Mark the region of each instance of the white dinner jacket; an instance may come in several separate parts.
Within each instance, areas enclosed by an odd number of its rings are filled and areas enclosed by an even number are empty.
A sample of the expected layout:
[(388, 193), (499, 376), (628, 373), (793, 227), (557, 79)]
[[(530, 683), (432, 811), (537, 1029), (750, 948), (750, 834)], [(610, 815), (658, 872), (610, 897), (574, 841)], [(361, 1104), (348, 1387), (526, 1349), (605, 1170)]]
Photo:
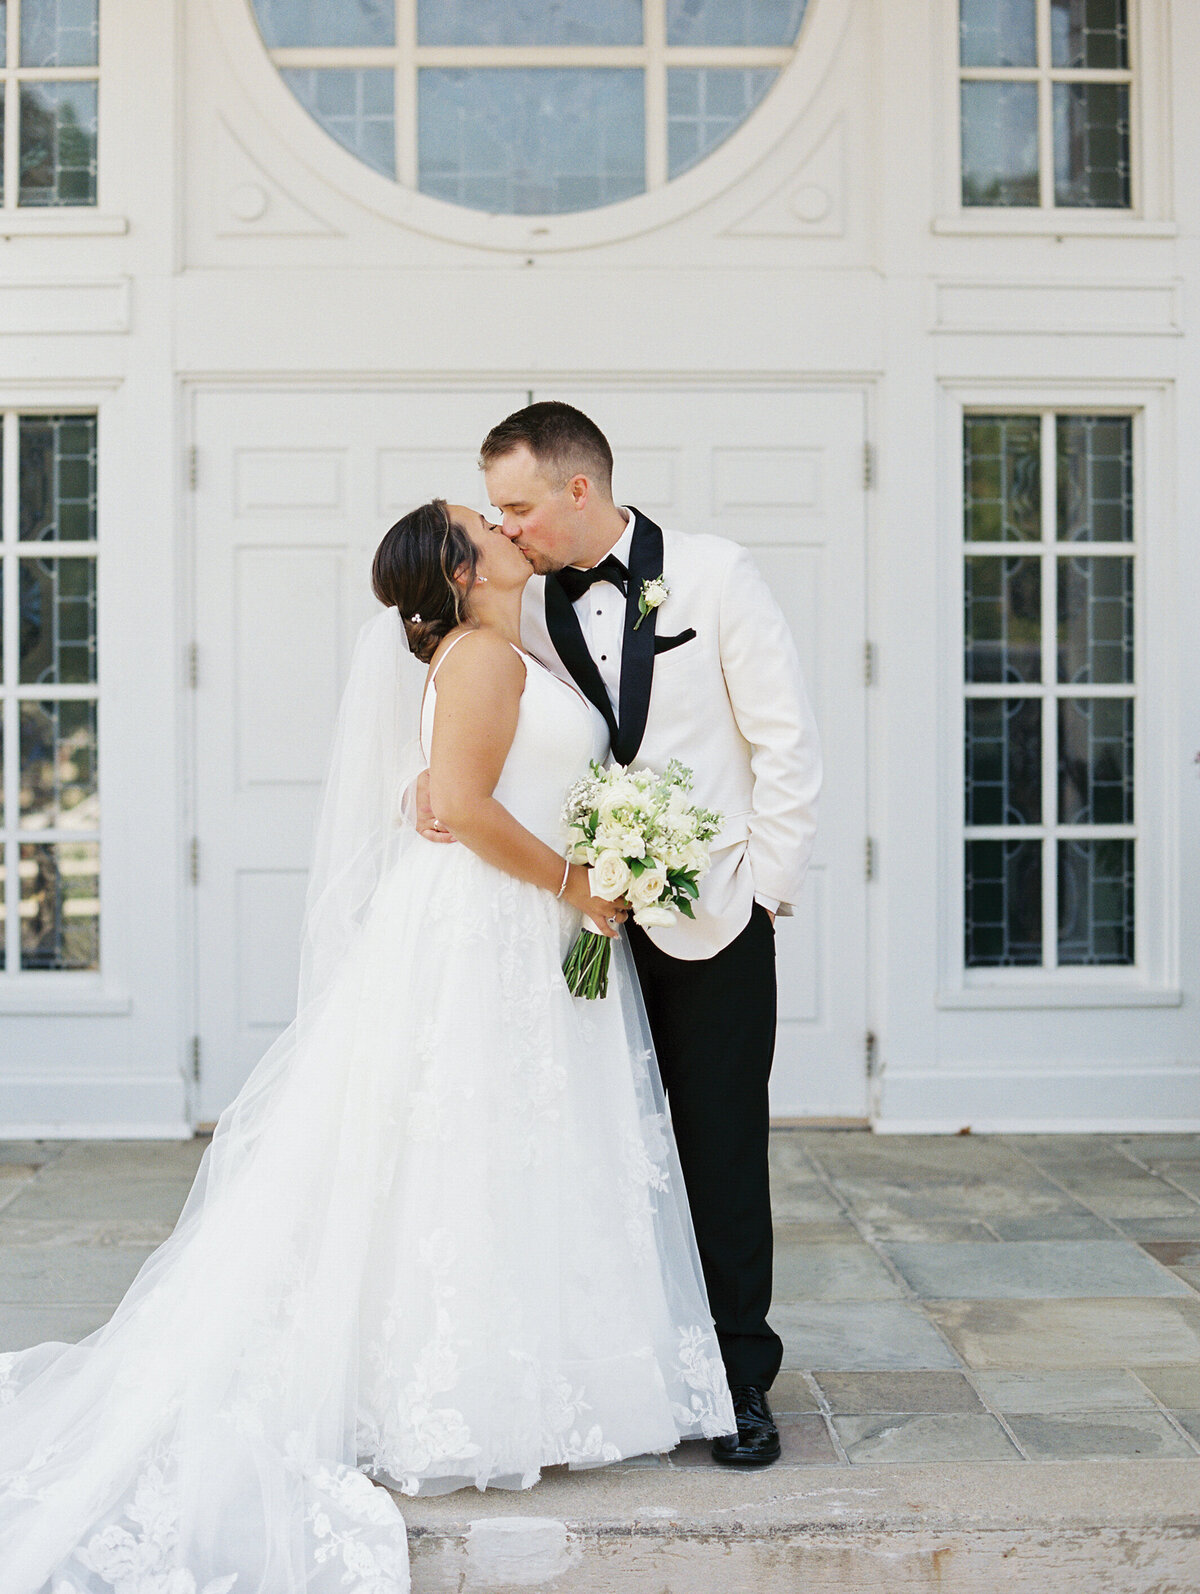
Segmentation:
[[(725, 538), (662, 530), (662, 571), (670, 595), (654, 614), (655, 654), (645, 729), (633, 763), (661, 771), (675, 757), (694, 771), (694, 800), (723, 814), (725, 823), (713, 844), (711, 871), (701, 880), (695, 920), (679, 917), (672, 927), (647, 932), (666, 954), (689, 961), (711, 957), (731, 942), (748, 922), (756, 893), (779, 901), (781, 914), (793, 911), (812, 851), (821, 774), (819, 739), (793, 639), (776, 598), (745, 548)], [(546, 577), (533, 577), (525, 589), (521, 636), (529, 652), (566, 681), (573, 677), (551, 638), (546, 616)], [(635, 575), (626, 602), (635, 609), (641, 588)]]

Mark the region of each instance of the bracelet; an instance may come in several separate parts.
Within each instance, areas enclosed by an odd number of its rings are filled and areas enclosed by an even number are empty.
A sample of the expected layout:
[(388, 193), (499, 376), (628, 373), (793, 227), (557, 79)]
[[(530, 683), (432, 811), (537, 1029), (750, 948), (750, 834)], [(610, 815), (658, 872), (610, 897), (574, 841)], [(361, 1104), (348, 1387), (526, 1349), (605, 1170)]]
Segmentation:
[(556, 895), (556, 900), (560, 900), (564, 895), (568, 882), (570, 866), (570, 861), (568, 857), (564, 864), (564, 870), (562, 882)]

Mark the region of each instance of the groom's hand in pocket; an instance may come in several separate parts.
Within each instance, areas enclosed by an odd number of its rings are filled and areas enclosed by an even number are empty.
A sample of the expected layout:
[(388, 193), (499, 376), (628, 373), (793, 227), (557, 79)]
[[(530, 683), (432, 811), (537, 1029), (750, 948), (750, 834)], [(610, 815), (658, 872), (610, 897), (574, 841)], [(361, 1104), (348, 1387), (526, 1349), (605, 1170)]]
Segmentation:
[(418, 775), (416, 783), (416, 811), (415, 826), (419, 834), (429, 841), (439, 843), (454, 842), (456, 839), (450, 831), (437, 820), (433, 813), (430, 800), (430, 778), (427, 768)]

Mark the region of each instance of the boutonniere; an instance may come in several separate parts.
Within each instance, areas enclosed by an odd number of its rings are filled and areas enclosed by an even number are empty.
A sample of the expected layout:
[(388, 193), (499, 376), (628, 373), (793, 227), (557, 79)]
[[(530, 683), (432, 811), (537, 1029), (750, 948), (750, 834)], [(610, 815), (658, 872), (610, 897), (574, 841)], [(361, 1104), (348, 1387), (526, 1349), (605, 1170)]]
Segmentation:
[(637, 630), (645, 618), (662, 604), (670, 594), (663, 575), (644, 580), (638, 602), (639, 617), (632, 629)]

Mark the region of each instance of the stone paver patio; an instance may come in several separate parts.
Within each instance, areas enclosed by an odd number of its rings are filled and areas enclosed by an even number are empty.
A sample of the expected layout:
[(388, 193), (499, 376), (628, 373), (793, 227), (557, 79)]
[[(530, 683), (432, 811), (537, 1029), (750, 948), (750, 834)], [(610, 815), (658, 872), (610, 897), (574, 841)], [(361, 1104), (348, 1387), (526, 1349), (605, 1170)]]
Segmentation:
[[(593, 1473), (551, 1473), (530, 1496), (473, 1493), (402, 1503), (414, 1537), (415, 1588), (460, 1587), (450, 1546), (470, 1541), (469, 1524), (551, 1510), (579, 1523), (604, 1511), (636, 1515), (635, 1499), (655, 1499), (654, 1520), (693, 1515), (707, 1544), (724, 1495), (770, 1514), (776, 1502), (835, 1495), (890, 1497), (903, 1478), (908, 1495), (947, 1499), (970, 1484), (985, 1498), (1046, 1499), (1103, 1477), (1110, 1501), (1095, 1528), (1104, 1531), (1127, 1478), (1134, 1499), (1200, 1498), (1200, 1135), (887, 1137), (860, 1131), (779, 1129), (772, 1144), (777, 1253), (774, 1322), (786, 1344), (784, 1367), (771, 1396), (783, 1432), (784, 1462), (751, 1480), (713, 1467), (702, 1442)], [(16, 1142), (0, 1144), (0, 1351), (51, 1338), (75, 1339), (104, 1322), (149, 1251), (170, 1231), (207, 1141), (188, 1142)], [(1200, 1512), (1175, 1510), (1165, 1534), (1184, 1534), (1196, 1581), (1143, 1586), (1200, 1588)], [(664, 1580), (660, 1563), (648, 1563), (646, 1588), (692, 1587)], [(616, 1531), (638, 1538), (636, 1526), (604, 1518), (597, 1544)], [(789, 1533), (822, 1532), (815, 1503)], [(555, 1588), (601, 1588), (579, 1572)], [(747, 1578), (770, 1587), (762, 1566), (747, 1561)], [(1046, 1481), (1028, 1491), (1019, 1479), (1036, 1472)], [(626, 1588), (640, 1588), (630, 1551)], [(810, 1555), (811, 1587), (825, 1587)]]

